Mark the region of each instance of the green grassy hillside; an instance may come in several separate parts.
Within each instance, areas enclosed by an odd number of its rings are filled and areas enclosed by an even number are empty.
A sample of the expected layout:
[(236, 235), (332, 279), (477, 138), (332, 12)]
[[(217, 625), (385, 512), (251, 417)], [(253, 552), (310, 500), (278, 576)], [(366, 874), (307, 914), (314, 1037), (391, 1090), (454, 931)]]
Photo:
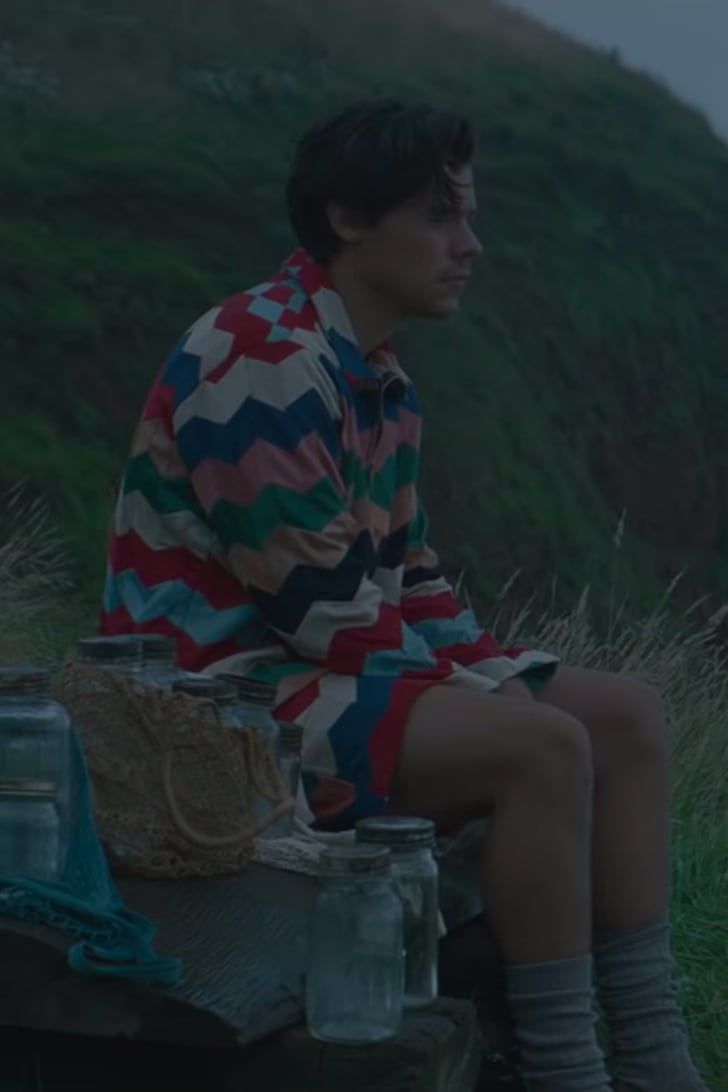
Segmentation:
[[(348, 0), (269, 0), (264, 6), (247, 0), (75, 0), (6, 0), (0, 11), (0, 329), (6, 411), (0, 421), (0, 487), (22, 479), (50, 501), (70, 541), (78, 586), (93, 600), (102, 576), (104, 529), (113, 489), (147, 385), (182, 331), (215, 300), (265, 278), (295, 246), (282, 207), (291, 146), (313, 119), (365, 94), (399, 94), (461, 109), (472, 118), (480, 141), (475, 170), (486, 249), (457, 319), (420, 325), (398, 339), (403, 361), (420, 385), (427, 420), (424, 493), (432, 515), (433, 539), (451, 576), (461, 573), (475, 602), (488, 606), (515, 569), (523, 570), (513, 593), (563, 605), (590, 583), (592, 601), (603, 618), (613, 594), (615, 557), (619, 557), (618, 587), (639, 610), (651, 607), (673, 574), (686, 567), (685, 601), (705, 592), (718, 599), (728, 591), (728, 456), (721, 426), (728, 417), (728, 149), (713, 136), (705, 121), (655, 84), (493, 5), (454, 0), (441, 15), (432, 2)], [(613, 542), (622, 511), (626, 514), (618, 555)]]

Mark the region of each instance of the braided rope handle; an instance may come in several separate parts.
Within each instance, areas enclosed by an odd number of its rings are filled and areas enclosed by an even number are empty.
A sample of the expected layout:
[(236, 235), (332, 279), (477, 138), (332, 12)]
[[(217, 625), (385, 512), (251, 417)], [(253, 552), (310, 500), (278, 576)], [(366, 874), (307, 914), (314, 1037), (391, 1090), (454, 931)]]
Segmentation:
[(222, 848), (241, 845), (246, 841), (252, 841), (279, 818), (295, 807), (295, 800), (290, 796), (286, 797), (257, 822), (246, 826), (241, 831), (223, 835), (208, 835), (195, 830), (183, 816), (175, 796), (171, 778), (173, 758), (173, 752), (169, 752), (164, 756), (162, 772), (164, 792), (171, 817), (179, 830), (192, 844), (205, 848)]

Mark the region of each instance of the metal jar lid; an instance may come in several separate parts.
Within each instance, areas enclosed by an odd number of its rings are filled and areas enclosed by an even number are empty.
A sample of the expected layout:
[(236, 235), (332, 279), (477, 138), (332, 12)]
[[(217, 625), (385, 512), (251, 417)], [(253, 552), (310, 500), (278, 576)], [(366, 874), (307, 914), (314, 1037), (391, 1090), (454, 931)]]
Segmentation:
[(163, 634), (146, 633), (137, 635), (138, 641), (144, 661), (175, 661), (177, 653), (177, 645), (175, 639)]
[(210, 699), (223, 704), (235, 701), (236, 697), (235, 688), (220, 677), (201, 676), (177, 680), (172, 683), (172, 691), (185, 693), (194, 697)]
[(230, 683), (235, 686), (238, 699), (243, 702), (261, 706), (272, 707), (275, 703), (276, 687), (233, 673), (221, 673), (215, 677)]
[(435, 840), (435, 823), (426, 818), (410, 816), (393, 816), (368, 817), (358, 821), (355, 826), (357, 842), (378, 844), (391, 846), (393, 850), (432, 847)]
[(97, 636), (80, 639), (77, 643), (77, 657), (86, 662), (104, 662), (135, 661), (139, 659), (140, 649), (137, 635), (130, 634), (111, 636)]
[(0, 693), (31, 694), (39, 694), (50, 693), (51, 675), (49, 670), (35, 665), (19, 665), (0, 668)]
[(323, 878), (332, 877), (386, 875), (390, 866), (390, 851), (388, 847), (382, 846), (349, 844), (338, 846), (328, 846), (321, 853), (319, 860), (319, 873)]
[(8, 779), (0, 779), (0, 797), (7, 796), (17, 796), (27, 798), (55, 798), (57, 791), (57, 785), (54, 781), (32, 779), (10, 778)]

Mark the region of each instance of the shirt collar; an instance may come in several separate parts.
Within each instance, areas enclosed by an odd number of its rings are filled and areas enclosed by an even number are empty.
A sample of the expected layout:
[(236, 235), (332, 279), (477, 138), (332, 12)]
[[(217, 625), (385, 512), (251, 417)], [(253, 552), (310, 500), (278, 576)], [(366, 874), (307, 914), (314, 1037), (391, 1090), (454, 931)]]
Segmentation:
[(323, 266), (316, 262), (304, 248), (299, 248), (290, 255), (281, 268), (280, 279), (293, 277), (303, 289), (311, 301), (325, 335), (335, 352), (341, 366), (352, 386), (361, 390), (379, 389), (383, 379), (387, 381), (389, 375), (397, 377), (402, 394), (411, 381), (400, 365), (390, 340), (383, 341), (366, 358), (361, 349), (343, 300)]

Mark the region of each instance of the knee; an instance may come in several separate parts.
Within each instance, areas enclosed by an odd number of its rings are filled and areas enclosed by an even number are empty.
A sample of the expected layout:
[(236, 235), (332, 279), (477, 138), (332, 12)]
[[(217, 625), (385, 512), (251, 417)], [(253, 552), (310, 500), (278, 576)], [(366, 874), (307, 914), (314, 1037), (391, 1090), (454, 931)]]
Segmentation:
[(669, 726), (662, 702), (656, 691), (642, 680), (629, 676), (620, 676), (619, 697), (611, 720), (619, 735), (622, 750), (628, 753), (630, 758), (641, 757), (651, 760), (664, 761), (668, 759), (670, 751)]
[(531, 768), (540, 778), (553, 780), (570, 785), (591, 786), (594, 767), (591, 740), (587, 729), (576, 717), (555, 708), (544, 706), (541, 711), (543, 715), (539, 720), (530, 764)]
[(630, 704), (630, 712), (629, 721), (632, 726), (635, 748), (649, 758), (660, 761), (668, 761), (670, 754), (670, 730), (664, 706), (657, 692), (640, 679), (627, 677), (624, 683), (629, 686)]

